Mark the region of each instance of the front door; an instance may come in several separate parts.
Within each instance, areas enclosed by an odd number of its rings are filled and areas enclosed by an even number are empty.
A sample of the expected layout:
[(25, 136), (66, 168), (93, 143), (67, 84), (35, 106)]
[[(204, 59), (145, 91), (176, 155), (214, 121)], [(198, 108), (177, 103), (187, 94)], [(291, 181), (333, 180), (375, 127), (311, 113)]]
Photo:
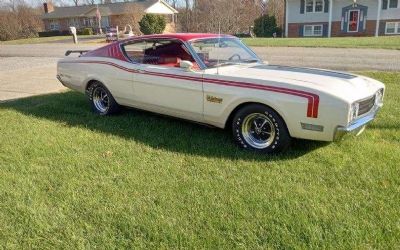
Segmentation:
[(350, 10), (349, 13), (348, 30), (348, 32), (358, 32), (359, 22), (359, 16), (360, 10)]
[(152, 40), (143, 40), (124, 45), (124, 49), (127, 55), (134, 62), (134, 68), (133, 97), (136, 106), (148, 110), (169, 115), (197, 121), (203, 121), (203, 96), (202, 71), (198, 70), (190, 71), (179, 67), (180, 60), (194, 61), (181, 42), (176, 40), (168, 40), (164, 39), (160, 40), (150, 39)]

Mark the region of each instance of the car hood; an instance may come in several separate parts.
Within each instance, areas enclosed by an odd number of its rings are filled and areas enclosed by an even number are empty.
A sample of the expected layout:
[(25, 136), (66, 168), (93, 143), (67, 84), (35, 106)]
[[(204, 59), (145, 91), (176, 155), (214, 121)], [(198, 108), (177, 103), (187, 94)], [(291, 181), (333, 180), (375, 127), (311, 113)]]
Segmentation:
[(319, 69), (311, 68), (292, 67), (276, 65), (258, 64), (249, 66), (233, 66), (221, 68), (220, 67), (219, 74), (231, 77), (240, 78), (252, 79), (252, 83), (255, 79), (260, 84), (272, 84), (283, 87), (294, 86), (312, 91), (322, 92), (328, 95), (332, 95), (341, 99), (351, 102), (371, 96), (380, 88), (384, 88), (383, 84), (373, 79), (353, 74), (342, 72)]

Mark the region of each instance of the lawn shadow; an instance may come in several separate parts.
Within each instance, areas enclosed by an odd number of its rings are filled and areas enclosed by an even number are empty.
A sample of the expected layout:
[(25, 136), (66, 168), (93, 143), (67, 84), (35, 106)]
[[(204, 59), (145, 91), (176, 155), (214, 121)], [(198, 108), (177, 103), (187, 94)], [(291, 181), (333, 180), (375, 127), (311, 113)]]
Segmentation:
[(193, 155), (231, 159), (278, 161), (297, 158), (314, 150), (327, 145), (327, 143), (321, 142), (301, 140), (294, 140), (288, 151), (277, 155), (262, 155), (240, 149), (234, 144), (229, 131), (215, 128), (210, 128), (206, 126), (168, 117), (158, 115), (148, 112), (131, 109), (124, 109), (120, 114), (108, 117), (101, 117), (93, 113), (90, 109), (89, 104), (84, 95), (71, 91), (66, 92), (25, 98), (4, 103), (0, 103), (0, 109), (8, 109), (15, 110), (23, 114), (28, 115), (61, 123), (65, 126), (72, 127), (80, 127), (101, 133), (113, 135), (129, 140), (133, 140), (145, 144), (154, 148), (159, 148), (171, 151)]

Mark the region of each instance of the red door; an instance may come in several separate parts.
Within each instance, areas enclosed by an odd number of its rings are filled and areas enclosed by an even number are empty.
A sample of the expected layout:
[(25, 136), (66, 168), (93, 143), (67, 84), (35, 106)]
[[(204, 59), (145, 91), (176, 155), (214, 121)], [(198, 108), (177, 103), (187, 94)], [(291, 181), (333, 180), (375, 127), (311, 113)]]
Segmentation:
[(349, 13), (348, 31), (349, 32), (358, 32), (359, 20), (359, 10), (350, 10)]

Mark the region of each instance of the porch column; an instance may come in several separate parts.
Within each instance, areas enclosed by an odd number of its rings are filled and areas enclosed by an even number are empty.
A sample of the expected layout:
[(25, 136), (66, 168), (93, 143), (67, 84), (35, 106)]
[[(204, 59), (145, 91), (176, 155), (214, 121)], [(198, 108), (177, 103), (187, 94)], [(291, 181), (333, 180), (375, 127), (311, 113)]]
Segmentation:
[(377, 15), (376, 26), (375, 37), (378, 37), (379, 35), (379, 30), (380, 20), (382, 5), (382, 0), (378, 0), (378, 6)]
[(328, 26), (328, 36), (330, 39), (332, 32), (332, 20), (333, 4), (333, 0), (329, 0), (329, 19), (328, 23), (329, 21)]
[(289, 17), (288, 13), (289, 15), (288, 11), (289, 11), (288, 5), (288, 1), (290, 0), (285, 0), (285, 36), (287, 39), (288, 35), (288, 15)]

